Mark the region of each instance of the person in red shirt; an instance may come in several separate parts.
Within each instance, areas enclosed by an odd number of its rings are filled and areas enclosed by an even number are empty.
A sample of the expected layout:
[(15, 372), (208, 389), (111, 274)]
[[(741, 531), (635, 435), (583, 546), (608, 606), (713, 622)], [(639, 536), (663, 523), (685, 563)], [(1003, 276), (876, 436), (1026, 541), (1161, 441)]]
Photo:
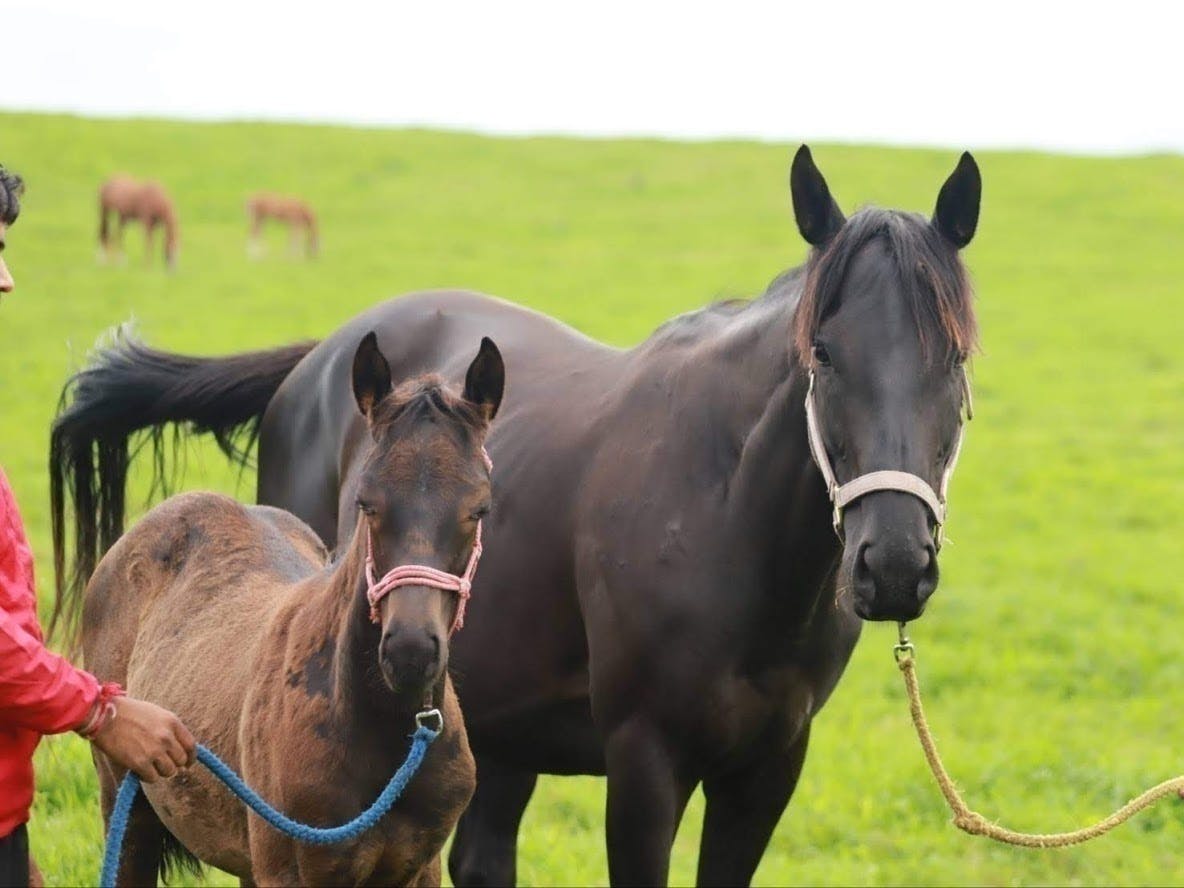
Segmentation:
[[(138, 774), (146, 782), (172, 777), (195, 762), (197, 743), (175, 715), (153, 704), (127, 697), (118, 685), (102, 682), (46, 648), (36, 612), (32, 554), (9, 482), (0, 469), (0, 885), (28, 885), (30, 867), (26, 826), (33, 797), (33, 753), (42, 735), (77, 731), (112, 759)], [(23, 188), (21, 180), (0, 166), (0, 302), (13, 292), (14, 282), (4, 259), (8, 228), (17, 220)]]

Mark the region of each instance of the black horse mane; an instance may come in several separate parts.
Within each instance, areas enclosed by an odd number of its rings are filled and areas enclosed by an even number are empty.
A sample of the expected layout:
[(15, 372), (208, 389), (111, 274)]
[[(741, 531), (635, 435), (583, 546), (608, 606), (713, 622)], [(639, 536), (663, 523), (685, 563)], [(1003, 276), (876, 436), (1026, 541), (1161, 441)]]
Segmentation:
[(751, 309), (780, 306), (800, 293), (791, 329), (792, 345), (805, 363), (811, 360), (813, 340), (822, 321), (836, 309), (841, 288), (852, 261), (872, 241), (881, 241), (896, 267), (904, 295), (916, 323), (925, 353), (929, 353), (934, 342), (944, 343), (947, 354), (965, 357), (977, 350), (978, 329), (969, 277), (957, 251), (921, 214), (869, 207), (853, 215), (825, 247), (813, 249), (805, 265), (786, 269), (771, 282), (763, 295), (755, 299), (724, 299), (675, 317), (661, 324), (647, 340), (653, 343), (695, 342), (720, 324)]
[(806, 265), (804, 289), (794, 318), (793, 343), (802, 361), (812, 361), (812, 344), (822, 321), (835, 310), (843, 281), (854, 258), (872, 241), (881, 241), (896, 264), (903, 292), (920, 333), (923, 348), (928, 352), (932, 338), (943, 339), (948, 356), (967, 356), (977, 348), (978, 330), (969, 278), (956, 248), (920, 214), (866, 207), (851, 217), (825, 247), (813, 250)]

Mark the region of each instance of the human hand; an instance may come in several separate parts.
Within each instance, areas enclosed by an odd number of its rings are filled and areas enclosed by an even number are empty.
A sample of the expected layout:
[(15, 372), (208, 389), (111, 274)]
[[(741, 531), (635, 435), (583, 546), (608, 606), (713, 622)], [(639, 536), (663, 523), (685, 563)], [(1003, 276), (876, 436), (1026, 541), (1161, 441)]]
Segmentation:
[(136, 773), (146, 783), (154, 782), (159, 778), (170, 778), (193, 764), (196, 759), (196, 741), (177, 716), (167, 710), (146, 701), (121, 696), (114, 698), (115, 716), (99, 729), (92, 741), (97, 748), (117, 763)]

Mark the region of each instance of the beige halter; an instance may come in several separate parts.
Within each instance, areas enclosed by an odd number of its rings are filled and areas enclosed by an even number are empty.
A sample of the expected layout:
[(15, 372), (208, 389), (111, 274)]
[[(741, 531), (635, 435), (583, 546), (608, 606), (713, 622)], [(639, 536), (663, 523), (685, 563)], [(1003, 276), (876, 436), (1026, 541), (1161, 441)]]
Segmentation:
[[(936, 525), (934, 535), (935, 547), (940, 550), (943, 540), (943, 530), (947, 513), (946, 501), (949, 482), (956, 466), (963, 441), (965, 425), (960, 419), (956, 440), (940, 482), (939, 490), (935, 492), (928, 482), (914, 474), (897, 470), (879, 470), (861, 475), (842, 485), (837, 482), (823, 439), (817, 415), (814, 393), (815, 377), (811, 370), (805, 404), (809, 444), (814, 459), (823, 476), (833, 507), (833, 524), (836, 534), (843, 540), (842, 526), (844, 509), (852, 502), (874, 491), (892, 490), (911, 494), (924, 502), (933, 514)], [(973, 405), (968, 377), (964, 367), (962, 373), (962, 389), (967, 421), (973, 418)]]

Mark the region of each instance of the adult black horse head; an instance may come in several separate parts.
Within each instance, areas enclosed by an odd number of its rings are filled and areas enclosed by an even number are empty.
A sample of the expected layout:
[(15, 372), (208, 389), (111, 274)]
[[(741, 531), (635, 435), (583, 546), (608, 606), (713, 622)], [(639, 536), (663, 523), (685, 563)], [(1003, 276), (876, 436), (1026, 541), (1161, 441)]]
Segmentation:
[(963, 402), (968, 396), (964, 364), (976, 343), (977, 330), (968, 280), (958, 252), (972, 240), (978, 219), (982, 181), (975, 161), (967, 152), (940, 191), (932, 220), (915, 214), (869, 208), (845, 219), (805, 145), (794, 158), (790, 182), (797, 225), (812, 247), (802, 297), (793, 325), (793, 347), (811, 374), (812, 447), (835, 504), (834, 525), (844, 542), (840, 583), (852, 593), (855, 612), (864, 619), (905, 621), (918, 617), (938, 584), (937, 551), (945, 518), (945, 489), (961, 443)]

